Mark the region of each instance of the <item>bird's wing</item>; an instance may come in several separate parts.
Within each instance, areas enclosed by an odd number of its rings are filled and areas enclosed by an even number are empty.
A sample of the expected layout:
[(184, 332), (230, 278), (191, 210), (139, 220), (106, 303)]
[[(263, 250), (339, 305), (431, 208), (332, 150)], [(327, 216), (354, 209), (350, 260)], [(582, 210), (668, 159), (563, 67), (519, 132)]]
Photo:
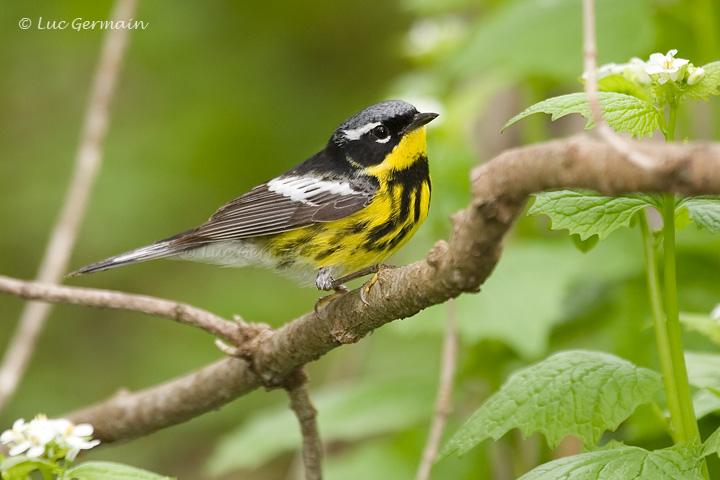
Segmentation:
[(286, 174), (258, 186), (247, 193), (223, 206), (205, 223), (178, 238), (179, 244), (188, 239), (192, 242), (232, 240), (279, 233), (303, 227), (316, 223), (337, 220), (348, 216), (360, 210), (369, 204), (378, 187), (369, 179), (338, 180)]

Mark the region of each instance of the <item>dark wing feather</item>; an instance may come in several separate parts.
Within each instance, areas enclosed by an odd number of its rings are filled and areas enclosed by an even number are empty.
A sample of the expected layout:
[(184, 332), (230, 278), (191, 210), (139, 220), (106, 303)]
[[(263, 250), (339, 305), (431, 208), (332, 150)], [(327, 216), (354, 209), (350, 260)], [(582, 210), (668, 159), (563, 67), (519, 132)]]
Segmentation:
[(359, 179), (352, 182), (344, 181), (349, 186), (344, 193), (337, 193), (325, 188), (320, 188), (316, 191), (307, 193), (301, 201), (270, 190), (267, 183), (258, 186), (249, 192), (223, 206), (206, 222), (175, 241), (179, 244), (239, 239), (279, 233), (299, 228), (320, 222), (326, 222), (341, 219), (362, 209), (370, 202), (377, 188), (370, 180)]

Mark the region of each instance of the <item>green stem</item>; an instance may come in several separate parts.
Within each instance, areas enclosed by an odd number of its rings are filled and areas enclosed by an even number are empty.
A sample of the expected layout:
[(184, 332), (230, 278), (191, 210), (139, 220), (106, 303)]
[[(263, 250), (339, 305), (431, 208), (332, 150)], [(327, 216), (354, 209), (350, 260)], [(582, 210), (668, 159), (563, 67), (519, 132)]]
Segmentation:
[(646, 262), (647, 282), (656, 339), (670, 416), (670, 433), (675, 443), (681, 442), (685, 435), (683, 428), (682, 413), (679, 401), (672, 360), (670, 344), (667, 332), (661, 297), (661, 289), (656, 266), (654, 239), (649, 227), (646, 212), (641, 210), (639, 216), (639, 223), (642, 235)]
[(675, 197), (671, 194), (664, 194), (663, 211), (664, 276), (664, 289), (666, 320), (666, 327), (673, 370), (682, 417), (682, 422), (680, 428), (675, 427), (682, 433), (680, 441), (691, 441), (695, 439), (701, 442), (690, 391), (682, 343), (677, 294), (675, 241)]
[(676, 120), (677, 110), (677, 106), (675, 103), (671, 103), (669, 109), (668, 119), (667, 126), (667, 131), (665, 136), (667, 142), (674, 141), (674, 135)]
[[(665, 312), (666, 318), (665, 326), (669, 345), (670, 362), (672, 366), (672, 375), (676, 391), (676, 398), (671, 401), (671, 390), (667, 391), (669, 406), (677, 401), (680, 411), (680, 419), (671, 417), (671, 422), (677, 437), (673, 437), (675, 442), (686, 441), (702, 443), (692, 401), (682, 342), (682, 331), (679, 319), (679, 309), (677, 291), (675, 225), (675, 217), (676, 199), (673, 194), (668, 193), (663, 195), (663, 202), (662, 215), (663, 219), (664, 275)], [(674, 101), (670, 101), (667, 128), (664, 133), (667, 142), (673, 142), (678, 104)], [(702, 477), (709, 480), (709, 475), (707, 464), (703, 458), (702, 465)]]

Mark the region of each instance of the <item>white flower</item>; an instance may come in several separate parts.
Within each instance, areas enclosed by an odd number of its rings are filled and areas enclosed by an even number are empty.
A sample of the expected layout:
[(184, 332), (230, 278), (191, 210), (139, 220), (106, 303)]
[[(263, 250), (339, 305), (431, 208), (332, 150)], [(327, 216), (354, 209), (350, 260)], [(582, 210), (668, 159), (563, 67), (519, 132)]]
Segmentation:
[(73, 461), (81, 450), (89, 449), (99, 444), (99, 440), (90, 440), (94, 428), (89, 424), (82, 424), (76, 425), (65, 419), (49, 419), (41, 414), (27, 424), (23, 419), (15, 420), (12, 429), (4, 431), (0, 436), (0, 442), (9, 446), (9, 456), (24, 454), (28, 457), (35, 458), (44, 455), (52, 457), (59, 452), (69, 461)]
[(25, 432), (27, 428), (27, 424), (25, 423), (24, 419), (20, 418), (15, 421), (11, 429), (4, 431), (0, 436), (0, 442), (6, 445), (12, 445), (9, 451), (10, 456), (17, 455), (28, 449), (29, 445), (25, 437)]
[(80, 424), (76, 425), (65, 419), (59, 419), (55, 421), (56, 432), (57, 430), (56, 443), (60, 449), (68, 449), (65, 458), (69, 461), (74, 461), (80, 451), (92, 448), (101, 442), (98, 440), (89, 440), (94, 430), (91, 424)]
[[(650, 83), (650, 78), (645, 69), (645, 62), (638, 58), (634, 57), (629, 62), (620, 64), (612, 63), (605, 64), (599, 67), (597, 73), (598, 80), (611, 75), (616, 75), (621, 76), (633, 82), (645, 85)], [(586, 71), (582, 76), (583, 80), (588, 80)]]
[(673, 56), (678, 53), (676, 49), (672, 49), (665, 55), (658, 53), (651, 54), (649, 60), (645, 65), (645, 72), (660, 84), (665, 84), (668, 80), (677, 81), (682, 67), (689, 63), (689, 60), (677, 58)]
[(703, 79), (706, 73), (704, 69), (700, 67), (689, 67), (688, 70), (688, 76), (686, 80), (688, 85), (694, 85)]
[[(9, 455), (13, 456), (23, 454), (32, 458), (39, 457), (45, 453), (47, 445), (52, 442), (55, 436), (55, 431), (51, 422), (44, 416), (40, 415), (26, 424), (22, 418), (15, 422), (12, 429), (3, 433), (3, 443), (11, 443), (15, 444), (9, 449)], [(8, 431), (12, 433), (6, 435)], [(4, 442), (7, 437), (8, 442)]]
[(720, 321), (720, 304), (716, 305), (712, 311), (711, 310), (710, 316), (713, 320)]
[(650, 84), (651, 80), (646, 70), (646, 63), (642, 60), (636, 57), (632, 57), (628, 63), (620, 65), (623, 67), (621, 75), (631, 81), (645, 85)]

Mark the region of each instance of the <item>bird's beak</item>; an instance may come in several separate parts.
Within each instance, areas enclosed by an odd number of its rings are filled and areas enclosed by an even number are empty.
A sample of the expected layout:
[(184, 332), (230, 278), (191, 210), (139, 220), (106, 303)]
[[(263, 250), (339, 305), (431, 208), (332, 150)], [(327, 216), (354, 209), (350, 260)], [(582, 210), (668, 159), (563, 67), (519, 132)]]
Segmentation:
[(419, 128), (420, 127), (425, 125), (440, 115), (436, 113), (427, 113), (418, 113), (414, 115), (412, 122), (408, 125), (402, 130), (401, 134), (406, 134)]

